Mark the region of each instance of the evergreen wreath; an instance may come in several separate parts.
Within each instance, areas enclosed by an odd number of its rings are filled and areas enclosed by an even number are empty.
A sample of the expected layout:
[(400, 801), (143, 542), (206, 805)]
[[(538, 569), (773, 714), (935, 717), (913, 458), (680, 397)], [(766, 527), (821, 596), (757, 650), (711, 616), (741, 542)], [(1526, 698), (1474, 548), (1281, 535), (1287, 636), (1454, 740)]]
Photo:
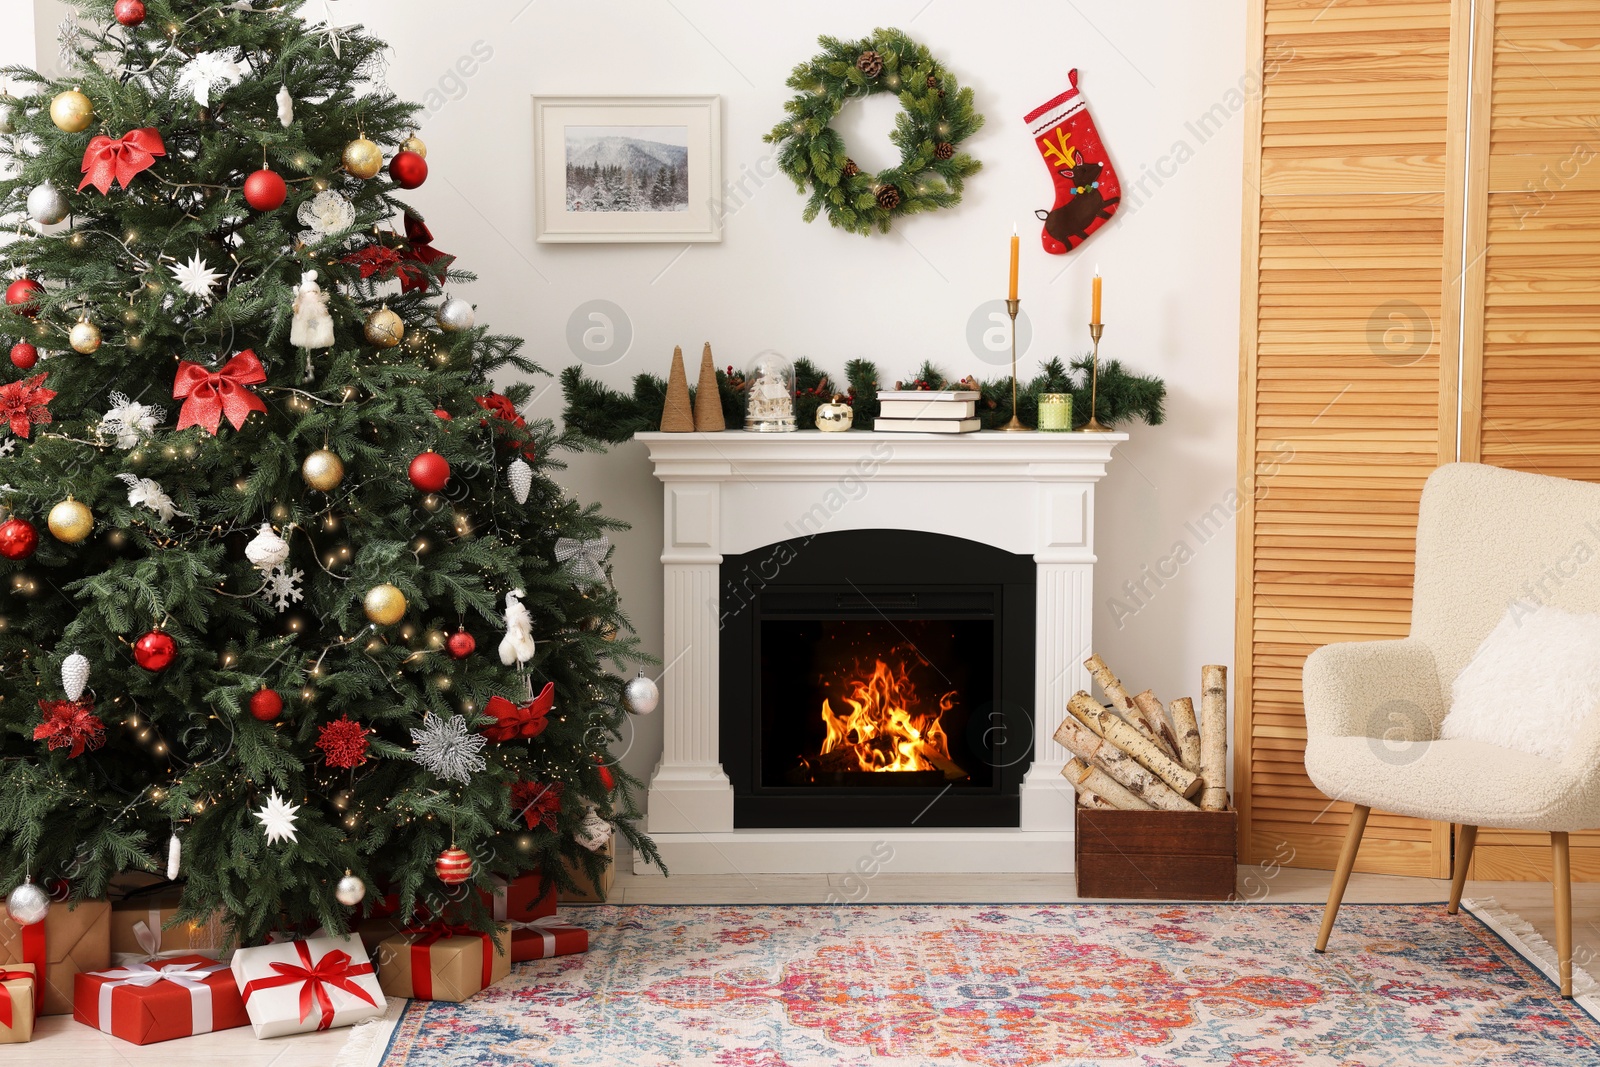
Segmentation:
[[(982, 167), (979, 161), (955, 148), (984, 124), (984, 118), (974, 110), (972, 89), (960, 87), (923, 46), (912, 41), (900, 30), (879, 28), (869, 38), (845, 42), (829, 36), (819, 37), (822, 53), (795, 68), (786, 84), (799, 93), (784, 106), (791, 118), (775, 126), (763, 139), (780, 146), (779, 165), (802, 193), (811, 193), (803, 216), (808, 223), (824, 212), (833, 226), (855, 233), (888, 232), (895, 217), (957, 205), (965, 179)], [(900, 164), (874, 174), (862, 170), (848, 157), (843, 139), (830, 125), (850, 99), (885, 92), (896, 93), (903, 110), (890, 137), (901, 152)]]

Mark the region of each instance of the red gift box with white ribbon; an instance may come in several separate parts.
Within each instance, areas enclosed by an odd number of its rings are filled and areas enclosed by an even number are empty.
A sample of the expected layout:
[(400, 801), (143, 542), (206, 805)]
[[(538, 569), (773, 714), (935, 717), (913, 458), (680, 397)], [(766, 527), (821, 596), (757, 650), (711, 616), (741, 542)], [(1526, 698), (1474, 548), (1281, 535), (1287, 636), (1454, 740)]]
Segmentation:
[(552, 916), (529, 922), (514, 922), (506, 924), (511, 935), (510, 954), (512, 962), (518, 962), (586, 952), (588, 948), (588, 933), (586, 929)]
[(495, 889), (489, 902), (494, 920), (502, 922), (523, 922), (554, 915), (557, 909), (556, 883), (539, 872), (531, 872), (508, 880), (498, 876), (494, 876)]
[(240, 993), (227, 965), (203, 956), (193, 955), (164, 959), (157, 964), (133, 964), (108, 971), (81, 973), (74, 976), (74, 1020), (131, 1043), (142, 1045), (244, 1026), (249, 1022)]

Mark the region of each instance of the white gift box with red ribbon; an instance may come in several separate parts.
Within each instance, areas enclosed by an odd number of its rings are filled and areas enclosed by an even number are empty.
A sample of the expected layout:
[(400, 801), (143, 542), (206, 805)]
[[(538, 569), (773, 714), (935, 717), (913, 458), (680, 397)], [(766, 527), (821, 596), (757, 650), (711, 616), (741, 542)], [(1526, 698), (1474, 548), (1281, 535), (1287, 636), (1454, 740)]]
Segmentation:
[(352, 937), (317, 937), (311, 939), (239, 949), (232, 959), (232, 971), (257, 1038), (266, 1038), (348, 1026), (383, 1015), (388, 1004), (360, 939)]

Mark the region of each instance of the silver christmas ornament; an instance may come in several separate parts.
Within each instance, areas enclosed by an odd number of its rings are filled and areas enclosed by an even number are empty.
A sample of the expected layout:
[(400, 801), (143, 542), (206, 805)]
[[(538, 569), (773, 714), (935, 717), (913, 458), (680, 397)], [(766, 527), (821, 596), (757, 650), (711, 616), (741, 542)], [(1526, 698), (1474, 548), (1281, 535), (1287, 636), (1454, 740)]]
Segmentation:
[(344, 877), (340, 879), (335, 888), (335, 896), (339, 903), (352, 907), (359, 905), (364, 899), (366, 892), (366, 887), (363, 881), (347, 870)]
[(558, 563), (566, 565), (573, 577), (586, 582), (599, 582), (605, 578), (604, 562), (611, 548), (608, 536), (602, 535), (591, 539), (558, 538), (555, 548), (555, 556)]
[(32, 925), (44, 920), (49, 910), (50, 902), (48, 895), (40, 888), (29, 879), (14, 889), (7, 897), (6, 906), (7, 914), (16, 923), (23, 926)]
[(437, 312), (437, 320), (442, 329), (453, 332), (471, 329), (475, 323), (475, 310), (472, 304), (459, 297), (451, 296), (445, 299)]
[(27, 199), (27, 210), (30, 217), (36, 222), (47, 225), (52, 225), (63, 221), (70, 213), (70, 206), (64, 193), (50, 182), (46, 181), (35, 187), (29, 193)]
[(525, 504), (530, 494), (533, 478), (533, 471), (530, 465), (521, 458), (517, 458), (507, 468), (507, 478), (515, 499), (520, 504)]
[(90, 664), (86, 657), (75, 651), (64, 659), (61, 668), (61, 680), (68, 700), (76, 702), (81, 698), (90, 674)]
[(13, 108), (13, 100), (7, 94), (0, 98), (0, 134), (11, 134), (15, 132)]
[(628, 682), (624, 689), (623, 696), (626, 710), (633, 714), (643, 715), (652, 713), (658, 707), (660, 695), (658, 685), (641, 671), (636, 678)]

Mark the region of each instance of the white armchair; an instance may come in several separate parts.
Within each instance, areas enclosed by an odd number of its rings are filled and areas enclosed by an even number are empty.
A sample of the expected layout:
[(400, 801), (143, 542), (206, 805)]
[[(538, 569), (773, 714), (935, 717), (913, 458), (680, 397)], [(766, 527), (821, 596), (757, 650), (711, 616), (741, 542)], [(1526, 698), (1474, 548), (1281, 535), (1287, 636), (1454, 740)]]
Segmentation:
[(1600, 826), (1600, 722), (1592, 722), (1558, 762), (1479, 742), (1438, 739), (1453, 681), (1513, 602), (1557, 606), (1573, 612), (1600, 612), (1600, 486), (1470, 464), (1451, 464), (1436, 470), (1423, 490), (1418, 528), (1411, 633), (1407, 639), (1331, 645), (1317, 649), (1304, 663), (1303, 688), (1307, 736), (1305, 763), (1310, 780), (1328, 797), (1355, 805), (1315, 949), (1325, 951), (1371, 809), (1459, 824), (1449, 911), (1457, 912), (1478, 826), (1550, 832), (1562, 996), (1571, 996), (1572, 947), (1568, 832)]

